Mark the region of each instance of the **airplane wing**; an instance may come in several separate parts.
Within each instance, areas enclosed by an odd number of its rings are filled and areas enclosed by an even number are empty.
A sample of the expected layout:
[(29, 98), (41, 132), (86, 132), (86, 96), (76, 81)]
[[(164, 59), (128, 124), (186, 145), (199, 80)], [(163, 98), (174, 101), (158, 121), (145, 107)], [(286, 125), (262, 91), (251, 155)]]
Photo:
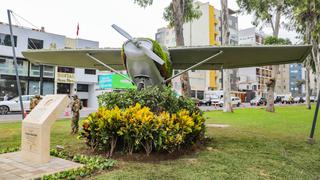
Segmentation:
[(91, 68), (102, 70), (106, 70), (107, 69), (87, 56), (86, 54), (89, 53), (93, 56), (109, 66), (110, 66), (116, 70), (125, 70), (124, 64), (121, 58), (121, 49), (114, 48), (110, 48), (106, 49), (72, 49), (50, 50), (34, 50), (26, 51), (22, 52), (25, 58), (36, 64), (40, 64), (57, 65), (70, 67), (74, 67)]
[(222, 51), (222, 54), (205, 63), (204, 63), (199, 66), (194, 68), (200, 70), (215, 70), (223, 68), (227, 69), (256, 66), (273, 65), (295, 63), (301, 63), (311, 51), (311, 46), (307, 45), (288, 45), (286, 46), (215, 46), (193, 47), (184, 47), (170, 48), (169, 50), (173, 67), (173, 69), (184, 69), (188, 68), (197, 63), (221, 51)]

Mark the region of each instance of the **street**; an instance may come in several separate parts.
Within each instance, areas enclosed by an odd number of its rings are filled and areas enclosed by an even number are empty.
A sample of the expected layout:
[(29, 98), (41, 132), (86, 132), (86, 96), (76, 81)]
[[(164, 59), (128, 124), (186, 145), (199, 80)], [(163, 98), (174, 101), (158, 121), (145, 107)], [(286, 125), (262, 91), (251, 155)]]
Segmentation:
[[(10, 122), (14, 122), (21, 121), (22, 118), (20, 113), (18, 112), (14, 113), (10, 113), (6, 115), (0, 115), (0, 123)], [(89, 114), (96, 111), (96, 109), (92, 108), (85, 108), (80, 111), (80, 117), (83, 118), (87, 117)], [(203, 111), (208, 111), (221, 110), (224, 108), (217, 106), (199, 106), (199, 108)], [(263, 108), (266, 106), (252, 106), (248, 103), (241, 103), (240, 107), (234, 107), (234, 109), (245, 108)], [(72, 115), (69, 109), (65, 109), (67, 110), (65, 112), (61, 114), (61, 119), (70, 118), (72, 117)], [(302, 104), (275, 104), (275, 106), (289, 106), (300, 105)]]

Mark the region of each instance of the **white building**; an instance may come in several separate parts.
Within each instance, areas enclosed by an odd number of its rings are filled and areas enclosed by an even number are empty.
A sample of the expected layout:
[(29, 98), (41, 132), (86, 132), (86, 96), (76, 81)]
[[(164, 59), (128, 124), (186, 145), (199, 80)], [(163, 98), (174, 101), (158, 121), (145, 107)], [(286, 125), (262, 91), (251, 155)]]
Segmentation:
[[(40, 29), (40, 30), (17, 26), (13, 26), (13, 31), (15, 42), (18, 65), (19, 76), (21, 81), (22, 94), (40, 94), (44, 95), (57, 93), (62, 94), (70, 94), (68, 95), (78, 94), (84, 105), (90, 107), (97, 107), (97, 102), (95, 94), (97, 79), (96, 70), (88, 69), (82, 69), (67, 67), (56, 67), (48, 65), (34, 65), (24, 58), (21, 52), (30, 49), (52, 49), (75, 48), (98, 48), (100, 42), (81, 39), (72, 39), (64, 36), (46, 32), (44, 28)], [(15, 71), (13, 63), (11, 42), (10, 37), (9, 25), (4, 23), (0, 23), (0, 98), (7, 94), (12, 97), (17, 96)]]
[[(199, 5), (200, 11), (202, 12), (202, 16), (198, 19), (184, 24), (183, 29), (184, 40), (185, 46), (198, 46), (219, 45), (221, 38), (219, 40), (219, 35), (221, 31), (219, 31), (219, 17), (220, 19), (219, 11), (214, 8), (210, 3), (206, 3), (196, 2), (196, 5)], [(204, 71), (196, 70), (189, 72), (190, 81), (191, 89), (191, 93), (192, 97), (196, 97), (202, 99), (204, 96), (205, 91), (212, 90), (221, 90), (221, 72), (212, 70), (210, 71)], [(156, 40), (161, 44), (168, 47), (172, 47), (176, 46), (175, 31), (171, 28), (159, 28), (156, 34)], [(237, 33), (238, 26), (237, 17), (233, 16), (229, 22), (231, 27), (230, 32), (232, 31), (232, 36), (234, 41), (231, 42), (234, 44), (236, 44), (238, 40)], [(181, 86), (179, 78), (175, 78), (173, 81), (173, 86), (175, 90), (179, 93), (181, 90)], [(234, 27), (235, 31), (232, 30)]]
[[(266, 87), (266, 83), (271, 77), (271, 66), (264, 66), (262, 67), (258, 67), (240, 68), (238, 72), (240, 80), (239, 83), (239, 90), (246, 91), (252, 91), (256, 93), (256, 95), (262, 96), (266, 96), (267, 89)], [(264, 40), (265, 34), (262, 32), (257, 31), (255, 27), (250, 28), (244, 29), (239, 31), (239, 45), (243, 45), (247, 46), (254, 45), (262, 45)]]

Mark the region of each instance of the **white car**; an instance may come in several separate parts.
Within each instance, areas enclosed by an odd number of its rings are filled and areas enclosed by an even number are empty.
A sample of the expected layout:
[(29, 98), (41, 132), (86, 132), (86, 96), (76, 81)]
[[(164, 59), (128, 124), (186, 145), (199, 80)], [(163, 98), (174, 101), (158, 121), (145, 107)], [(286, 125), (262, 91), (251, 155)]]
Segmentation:
[[(231, 105), (234, 106), (234, 105), (238, 107), (241, 105), (241, 101), (239, 97), (231, 97)], [(219, 106), (222, 107), (223, 107), (224, 103), (224, 101), (222, 98), (219, 102)]]
[(310, 96), (310, 102), (316, 102), (316, 97), (314, 96)]
[(211, 104), (215, 106), (219, 105), (219, 104), (221, 100), (220, 98), (215, 98), (211, 99)]
[[(20, 97), (16, 97), (12, 99), (7, 101), (0, 101), (0, 114), (7, 114), (9, 112), (17, 112), (21, 111), (20, 103), (19, 98)], [(25, 111), (30, 111), (30, 100), (36, 95), (22, 95), (23, 106)]]

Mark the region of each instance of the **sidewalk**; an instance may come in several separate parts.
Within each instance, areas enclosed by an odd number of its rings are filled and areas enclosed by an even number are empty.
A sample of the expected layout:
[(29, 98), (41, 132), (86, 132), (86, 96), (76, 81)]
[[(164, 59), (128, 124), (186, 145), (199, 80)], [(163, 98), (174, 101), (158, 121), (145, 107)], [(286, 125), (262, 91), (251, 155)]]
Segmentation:
[[(9, 113), (11, 114), (4, 115), (0, 115), (0, 123), (17, 122), (21, 121), (22, 117), (20, 113)], [(80, 110), (80, 117), (83, 118), (87, 117), (89, 114), (96, 111), (96, 109), (92, 108), (82, 108), (84, 109)], [(61, 114), (60, 119), (70, 119), (72, 118), (72, 114), (70, 110), (70, 108), (68, 108)]]

